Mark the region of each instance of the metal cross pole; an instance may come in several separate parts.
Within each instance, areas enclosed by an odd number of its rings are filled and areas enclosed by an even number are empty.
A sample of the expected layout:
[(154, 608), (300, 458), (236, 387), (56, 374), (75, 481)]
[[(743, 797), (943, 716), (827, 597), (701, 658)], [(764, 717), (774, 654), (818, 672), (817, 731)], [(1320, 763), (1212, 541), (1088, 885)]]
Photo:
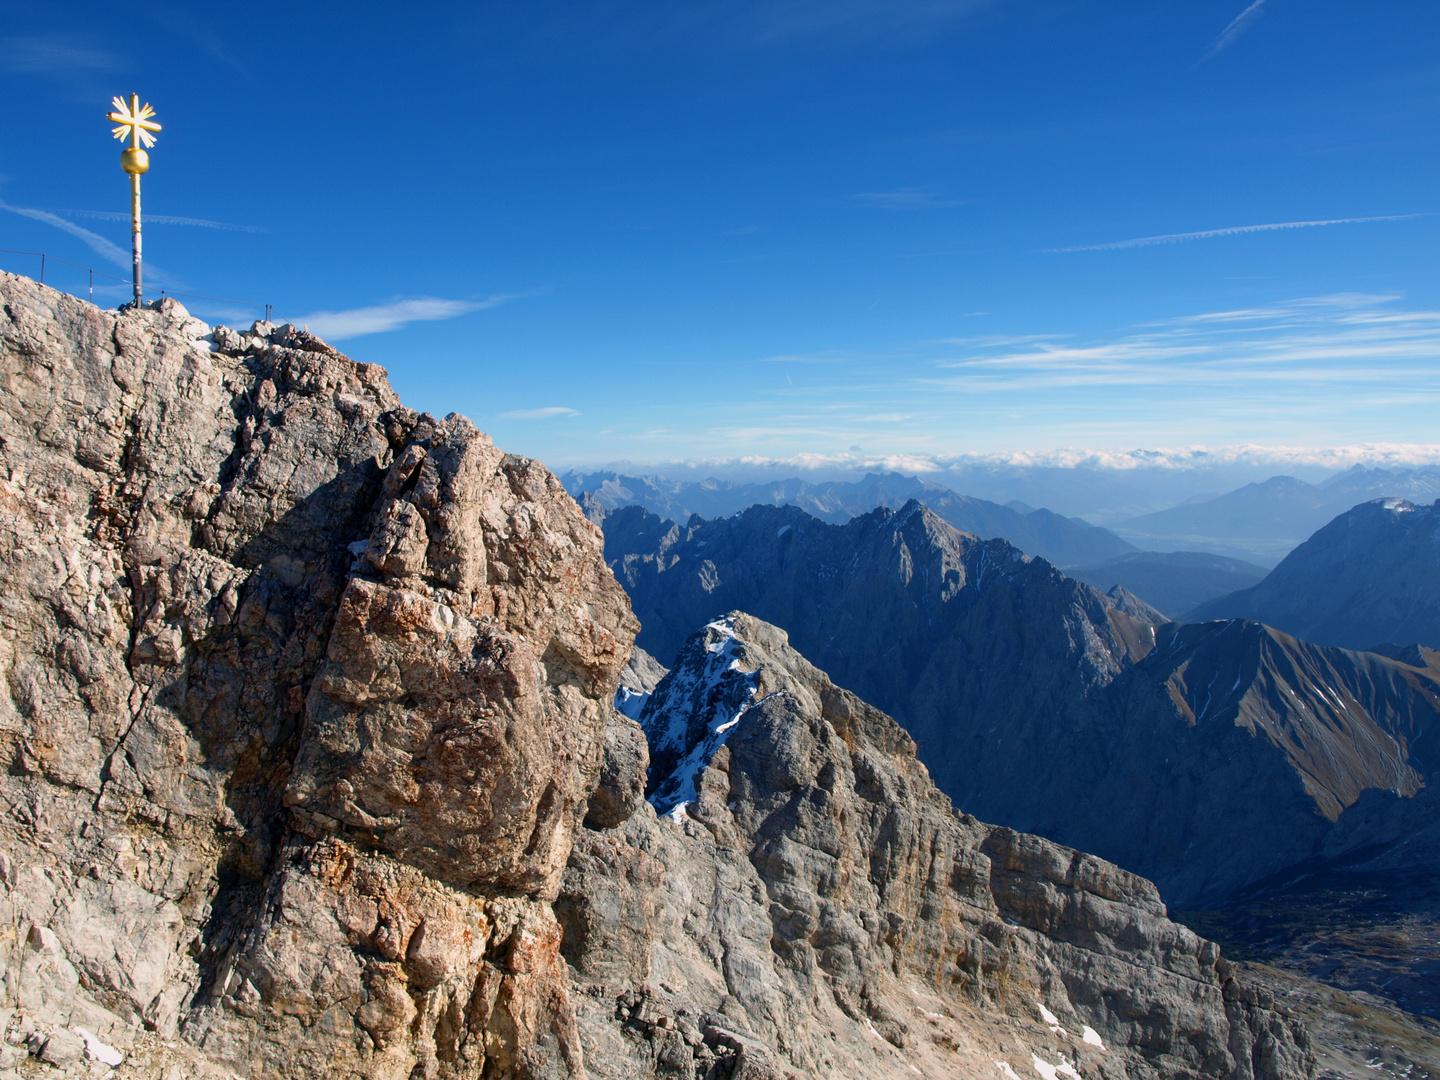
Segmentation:
[(132, 240), (134, 303), (137, 308), (142, 304), (141, 214), (140, 191), (140, 176), (149, 170), (149, 161), (146, 149), (155, 143), (154, 132), (161, 130), (161, 125), (149, 119), (156, 114), (148, 102), (140, 107), (138, 95), (132, 94), (128, 105), (118, 95), (112, 99), (113, 111), (107, 114), (107, 119), (117, 124), (112, 135), (119, 140), (130, 136), (131, 145), (121, 152), (121, 166), (131, 179)]

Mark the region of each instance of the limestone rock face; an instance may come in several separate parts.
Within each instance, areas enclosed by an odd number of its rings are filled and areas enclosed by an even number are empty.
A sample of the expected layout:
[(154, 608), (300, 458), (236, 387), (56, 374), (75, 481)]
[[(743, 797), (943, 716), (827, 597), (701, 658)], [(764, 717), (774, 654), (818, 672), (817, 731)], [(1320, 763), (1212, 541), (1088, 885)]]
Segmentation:
[(604, 732), (604, 751), (599, 785), (591, 796), (585, 824), (593, 828), (614, 828), (626, 821), (643, 802), (649, 764), (648, 744), (640, 724), (616, 710)]
[(380, 368), (353, 362), (293, 326), (212, 331), (171, 300), (136, 312), (110, 313), (12, 275), (0, 275), (0, 743), (0, 956), (12, 1038), (41, 1058), (121, 1053), (121, 1076), (354, 1077), (580, 1075), (583, 1071), (552, 902), (602, 768), (614, 694), (638, 625), (601, 556), (601, 536), (542, 465), (501, 452), (461, 416), (438, 419), (402, 408)]
[(832, 682), (790, 647), (784, 631), (733, 612), (691, 637), (641, 715), (655, 753), (651, 784), (663, 815), (645, 807), (616, 830), (590, 832), (574, 846), (558, 909), (580, 992), (572, 996), (591, 1077), (835, 1077), (986, 1076), (1302, 1078), (1316, 1073), (1307, 1037), (1264, 993), (1238, 980), (1216, 946), (1169, 920), (1154, 884), (1095, 857), (957, 813), (915, 757), (915, 744), (897, 723)]

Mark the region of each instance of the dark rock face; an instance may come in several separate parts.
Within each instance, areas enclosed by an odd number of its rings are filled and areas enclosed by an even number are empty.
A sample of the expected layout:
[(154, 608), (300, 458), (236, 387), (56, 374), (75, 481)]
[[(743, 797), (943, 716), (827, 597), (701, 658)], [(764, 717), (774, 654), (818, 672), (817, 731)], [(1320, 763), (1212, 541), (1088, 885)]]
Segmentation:
[(602, 768), (611, 704), (637, 624), (603, 560), (600, 534), (540, 464), (502, 453), (461, 416), (440, 420), (403, 409), (380, 368), (354, 363), (291, 326), (211, 331), (174, 303), (113, 314), (7, 274), (0, 285), (0, 652), (8, 681), (0, 698), (0, 910), (5, 1013), (43, 1048), (73, 1051), (59, 1033), (78, 1025), (135, 1058), (122, 1075), (376, 1078), (580, 1075), (581, 1062), (552, 902)]
[[(732, 518), (663, 529), (641, 510), (623, 509), (607, 519), (607, 556), (642, 618), (641, 643), (664, 659), (673, 654), (682, 625), (700, 625), (736, 607), (788, 629), (797, 648), (825, 666), (839, 683), (888, 709), (910, 730), (939, 788), (969, 812), (1094, 852), (1155, 880), (1171, 904), (1200, 907), (1315, 854), (1343, 813), (1366, 789), (1413, 795), (1430, 772), (1440, 692), (1435, 675), (1382, 657), (1311, 646), (1253, 623), (1155, 627), (1130, 601), (1104, 596), (1000, 541), (981, 541), (955, 531), (917, 503), (894, 515), (881, 511), (842, 526), (828, 526), (792, 508), (756, 507)], [(666, 748), (651, 743), (654, 768), (667, 767)]]
[(1204, 604), (1186, 617), (1193, 621), (1222, 618), (1253, 618), (1314, 642), (1361, 650), (1386, 642), (1440, 647), (1440, 502), (1420, 507), (1400, 499), (1382, 499), (1359, 505), (1333, 520), (1295, 549), (1259, 584)]
[[(642, 714), (663, 775), (651, 775), (664, 815), (642, 810), (617, 830), (589, 834), (574, 848), (558, 908), (581, 992), (574, 995), (588, 1068), (600, 1077), (707, 1076), (717, 1063), (735, 1075), (880, 1077), (1060, 1074), (1070, 1077), (1306, 1077), (1315, 1071), (1305, 1034), (1273, 1008), (1266, 994), (1239, 982), (1213, 945), (1168, 920), (1154, 885), (1090, 855), (956, 813), (916, 759), (914, 743), (899, 725), (834, 684), (789, 647), (783, 631), (734, 612), (692, 638)], [(648, 979), (648, 993), (625, 989)]]

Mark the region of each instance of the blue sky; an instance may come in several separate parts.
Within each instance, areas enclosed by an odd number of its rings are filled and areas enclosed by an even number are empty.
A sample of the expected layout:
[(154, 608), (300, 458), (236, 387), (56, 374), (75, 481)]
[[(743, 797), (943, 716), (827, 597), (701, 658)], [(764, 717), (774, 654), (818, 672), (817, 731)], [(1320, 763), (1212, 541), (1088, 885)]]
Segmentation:
[[(137, 92), (164, 124), (145, 184), (148, 281), (177, 291), (272, 304), (360, 359), (384, 364), (409, 405), (472, 416), (502, 447), (564, 465), (673, 459), (921, 462), (963, 455), (1250, 446), (1297, 458), (1440, 460), (1434, 417), (1440, 390), (1440, 5), (1283, 0), (993, 0), (538, 3), (499, 5), (147, 5), (133, 13), (82, 2), (9, 11), (0, 35), (0, 77), (12, 107), (0, 169), (0, 247), (37, 250), (123, 275), (127, 201), (127, 185), (103, 116), (112, 94)], [(244, 325), (258, 313), (230, 303), (189, 301), (207, 319)], [(35, 274), (35, 260), (0, 254), (0, 267)]]

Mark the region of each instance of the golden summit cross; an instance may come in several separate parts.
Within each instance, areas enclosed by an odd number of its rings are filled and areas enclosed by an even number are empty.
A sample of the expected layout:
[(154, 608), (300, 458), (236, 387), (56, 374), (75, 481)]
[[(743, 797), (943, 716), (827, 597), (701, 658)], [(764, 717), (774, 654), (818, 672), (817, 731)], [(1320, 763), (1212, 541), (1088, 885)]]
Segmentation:
[(161, 125), (150, 119), (156, 114), (150, 104), (140, 105), (138, 95), (131, 94), (128, 104), (118, 95), (112, 99), (113, 110), (106, 115), (114, 123), (113, 136), (118, 139), (130, 137), (131, 145), (121, 152), (121, 166), (131, 179), (132, 244), (134, 303), (138, 309), (142, 302), (140, 178), (149, 168), (147, 148), (155, 144), (154, 133), (161, 130)]

